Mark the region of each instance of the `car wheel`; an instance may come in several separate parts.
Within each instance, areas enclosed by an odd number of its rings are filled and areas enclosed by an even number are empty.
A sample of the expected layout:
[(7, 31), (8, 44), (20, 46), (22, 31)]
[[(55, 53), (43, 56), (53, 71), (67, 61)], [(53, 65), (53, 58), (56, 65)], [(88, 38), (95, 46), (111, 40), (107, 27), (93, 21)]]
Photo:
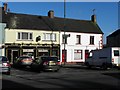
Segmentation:
[(103, 70), (107, 70), (107, 65), (106, 64), (102, 64), (102, 68)]
[(56, 70), (53, 72), (58, 72), (60, 70)]
[(10, 75), (10, 71), (5, 73), (8, 75)]
[(91, 64), (90, 66), (88, 62), (87, 61), (86, 65), (89, 70), (91, 68)]
[(120, 70), (120, 67), (118, 67), (118, 70)]

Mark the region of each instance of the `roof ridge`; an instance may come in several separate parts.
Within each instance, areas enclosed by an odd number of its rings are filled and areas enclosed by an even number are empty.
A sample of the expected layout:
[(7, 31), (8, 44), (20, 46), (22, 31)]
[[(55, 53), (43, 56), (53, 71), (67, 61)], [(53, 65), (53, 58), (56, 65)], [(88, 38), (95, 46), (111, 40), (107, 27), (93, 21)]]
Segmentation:
[[(34, 16), (38, 16), (39, 18), (39, 16), (44, 17), (49, 17), (47, 16), (39, 15), (31, 14), (27, 13), (29, 14), (21, 13), (9, 12), (7, 13), (9, 14), (22, 15)], [(85, 21), (90, 22), (92, 21), (90, 20), (84, 20), (73, 18), (66, 18), (64, 19), (70, 20), (83, 21), (87, 22)], [(55, 17), (53, 18), (63, 19), (65, 18), (59, 17)]]
[(120, 33), (120, 29), (118, 29), (114, 31), (109, 35), (106, 37), (112, 37), (119, 34)]
[(41, 15), (30, 14), (20, 13), (8, 12), (8, 14), (12, 14), (19, 15), (23, 15), (34, 16), (43, 16)]

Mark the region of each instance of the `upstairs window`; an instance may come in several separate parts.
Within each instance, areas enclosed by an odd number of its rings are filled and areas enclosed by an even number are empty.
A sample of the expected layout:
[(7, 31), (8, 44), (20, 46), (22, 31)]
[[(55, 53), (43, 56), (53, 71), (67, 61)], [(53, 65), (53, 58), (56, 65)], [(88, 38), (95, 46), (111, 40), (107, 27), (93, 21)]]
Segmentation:
[(20, 40), (33, 40), (33, 33), (27, 32), (18, 32), (18, 36), (17, 39)]
[(63, 34), (62, 36), (62, 42), (63, 44), (67, 44), (67, 39)]
[(94, 36), (90, 36), (90, 45), (94, 45)]
[(77, 43), (75, 44), (81, 44), (81, 35), (77, 35), (76, 37), (76, 41)]
[(54, 33), (44, 33), (43, 36), (43, 40), (48, 41), (52, 41), (50, 40), (55, 41), (56, 41), (56, 34)]

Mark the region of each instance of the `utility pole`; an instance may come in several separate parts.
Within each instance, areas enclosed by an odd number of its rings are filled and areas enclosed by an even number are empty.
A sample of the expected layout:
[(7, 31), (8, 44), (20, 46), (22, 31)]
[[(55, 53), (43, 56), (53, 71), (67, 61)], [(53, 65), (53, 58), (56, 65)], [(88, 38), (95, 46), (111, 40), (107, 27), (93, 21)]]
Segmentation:
[(65, 27), (66, 15), (66, 0), (64, 0), (64, 37), (63, 35), (64, 43), (64, 64), (65, 66), (66, 59), (66, 55), (65, 44), (66, 44), (65, 41), (66, 37), (65, 36)]

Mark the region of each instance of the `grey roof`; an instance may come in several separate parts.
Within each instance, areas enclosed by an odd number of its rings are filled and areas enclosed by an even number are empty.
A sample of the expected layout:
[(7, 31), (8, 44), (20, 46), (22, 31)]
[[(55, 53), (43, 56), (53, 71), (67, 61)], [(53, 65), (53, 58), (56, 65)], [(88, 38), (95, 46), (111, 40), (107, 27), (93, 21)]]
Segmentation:
[(120, 35), (120, 29), (117, 30), (108, 36), (106, 37), (117, 37), (115, 36)]
[[(9, 12), (6, 14), (3, 13), (2, 16), (2, 21), (3, 23), (7, 23), (7, 28), (16, 29), (24, 29), (39, 30), (47, 30), (52, 31), (50, 30), (57, 31), (63, 31), (65, 30), (67, 32), (73, 32), (88, 33), (92, 33), (103, 34), (103, 33), (97, 24), (98, 23), (93, 23), (92, 21), (88, 20), (81, 20), (73, 19), (65, 18), (67, 19), (57, 17), (51, 18), (47, 17), (49, 16), (32, 15), (25, 14), (13, 13)], [(65, 25), (64, 23), (65, 21)]]

